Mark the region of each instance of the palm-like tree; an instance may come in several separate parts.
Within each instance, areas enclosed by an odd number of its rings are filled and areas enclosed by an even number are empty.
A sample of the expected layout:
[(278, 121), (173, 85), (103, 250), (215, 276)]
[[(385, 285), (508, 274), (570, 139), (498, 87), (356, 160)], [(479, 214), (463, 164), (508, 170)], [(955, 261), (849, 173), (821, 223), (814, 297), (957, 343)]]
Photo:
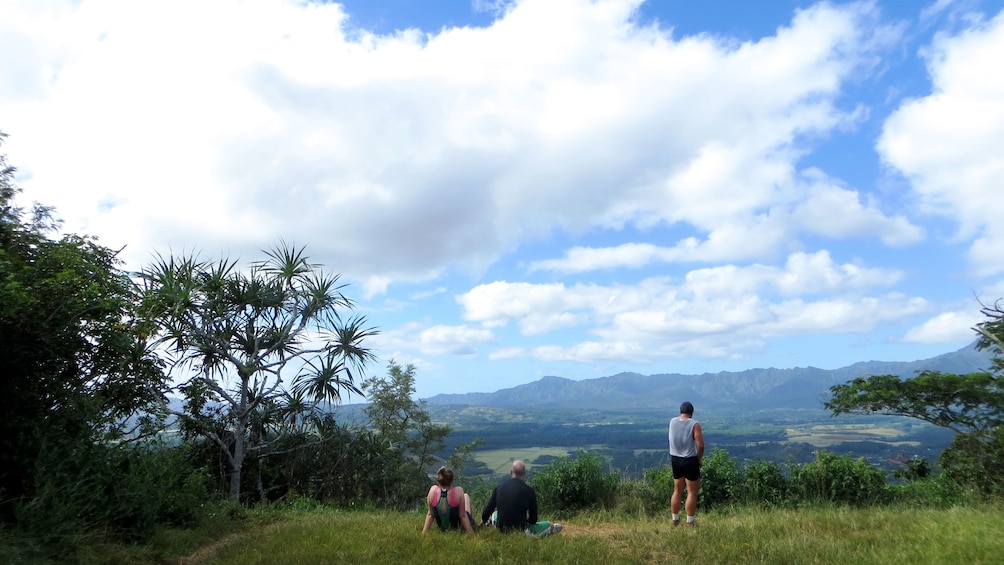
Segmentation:
[[(187, 409), (176, 414), (194, 424), (204, 420), (202, 410), (208, 405), (220, 403), (227, 407), (232, 443), (208, 426), (201, 434), (222, 446), (231, 467), (230, 498), (238, 501), (241, 490), (241, 471), (247, 453), (266, 450), (268, 444), (254, 441), (261, 435), (253, 433), (254, 418), (268, 405), (289, 397), (287, 388), (315, 403), (341, 401), (342, 394), (361, 393), (354, 383), (358, 373), (375, 356), (362, 342), (377, 333), (361, 316), (343, 319), (343, 313), (355, 306), (342, 292), (338, 276), (323, 273), (320, 266), (310, 262), (303, 249), (282, 242), (245, 270), (239, 269), (237, 262), (226, 258), (215, 262), (201, 260), (196, 255), (160, 257), (140, 273), (148, 315), (156, 322), (159, 342), (169, 352), (173, 369), (191, 371), (181, 388), (188, 398)], [(283, 380), (288, 367), (298, 369), (295, 378), (288, 384)]]

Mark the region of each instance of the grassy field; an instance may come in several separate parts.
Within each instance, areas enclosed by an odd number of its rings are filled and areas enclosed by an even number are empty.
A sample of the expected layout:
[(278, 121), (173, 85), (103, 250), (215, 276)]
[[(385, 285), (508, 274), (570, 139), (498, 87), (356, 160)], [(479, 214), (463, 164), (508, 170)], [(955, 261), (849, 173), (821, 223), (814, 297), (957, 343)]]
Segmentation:
[(276, 563), (293, 564), (343, 563), (397, 564), (401, 563), (448, 564), (496, 563), (613, 564), (701, 563), (838, 564), (857, 563), (937, 564), (948, 563), (1000, 563), (1004, 550), (1004, 509), (998, 506), (956, 508), (940, 511), (906, 508), (811, 508), (764, 511), (754, 509), (700, 514), (698, 527), (671, 527), (666, 516), (639, 519), (593, 513), (569, 521), (561, 534), (540, 540), (518, 535), (503, 535), (491, 529), (481, 529), (473, 535), (433, 532), (424, 535), (420, 532), (424, 514), (321, 510), (288, 514), (268, 524), (258, 525), (205, 545), (179, 562), (187, 565)]
[(905, 431), (891, 427), (880, 427), (867, 424), (814, 424), (805, 426), (786, 428), (786, 434), (788, 442), (803, 442), (819, 447), (829, 447), (845, 442), (868, 441), (879, 441), (894, 445), (918, 445), (917, 441), (896, 441), (906, 435)]
[(474, 459), (483, 463), (497, 475), (502, 476), (507, 475), (515, 459), (521, 459), (528, 463), (528, 467), (532, 469), (532, 462), (539, 457), (548, 455), (558, 457), (568, 456), (572, 451), (563, 447), (529, 447), (527, 448), (491, 450), (480, 450), (473, 453)]

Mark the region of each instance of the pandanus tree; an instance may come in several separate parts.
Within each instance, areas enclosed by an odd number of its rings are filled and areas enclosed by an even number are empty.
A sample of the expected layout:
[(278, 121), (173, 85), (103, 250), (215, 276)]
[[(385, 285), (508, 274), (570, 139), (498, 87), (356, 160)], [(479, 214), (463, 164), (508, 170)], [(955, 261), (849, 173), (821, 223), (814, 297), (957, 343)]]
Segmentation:
[[(215, 442), (222, 450), (230, 468), (229, 497), (235, 501), (240, 499), (242, 470), (248, 456), (264, 456), (279, 438), (279, 434), (267, 434), (262, 422), (278, 426), (300, 422), (299, 416), (324, 402), (335, 403), (350, 393), (362, 394), (355, 384), (366, 364), (375, 357), (363, 342), (377, 333), (362, 316), (346, 316), (355, 305), (344, 293), (338, 275), (328, 275), (307, 257), (304, 250), (282, 242), (244, 270), (229, 257), (215, 261), (202, 260), (196, 255), (160, 257), (139, 274), (143, 283), (145, 308), (157, 322), (159, 344), (167, 353), (171, 370), (186, 403), (183, 410), (172, 410), (186, 431)], [(277, 410), (285, 412), (283, 417), (273, 417)]]

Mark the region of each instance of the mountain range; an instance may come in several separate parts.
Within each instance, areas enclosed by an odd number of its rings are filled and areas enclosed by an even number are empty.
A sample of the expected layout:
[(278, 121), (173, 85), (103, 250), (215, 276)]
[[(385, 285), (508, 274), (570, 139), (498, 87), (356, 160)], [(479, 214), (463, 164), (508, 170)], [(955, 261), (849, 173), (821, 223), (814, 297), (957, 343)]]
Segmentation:
[(606, 411), (641, 410), (667, 410), (678, 408), (681, 401), (688, 400), (706, 410), (820, 409), (831, 386), (869, 375), (896, 375), (906, 379), (926, 370), (963, 374), (985, 371), (990, 368), (993, 355), (990, 351), (978, 351), (974, 343), (959, 350), (927, 359), (907, 362), (866, 361), (830, 371), (813, 367), (782, 369), (772, 368), (690, 375), (621, 373), (610, 376), (578, 381), (555, 376), (545, 376), (537, 381), (489, 393), (441, 394), (424, 399), (429, 405), (504, 407), (544, 407), (590, 409)]

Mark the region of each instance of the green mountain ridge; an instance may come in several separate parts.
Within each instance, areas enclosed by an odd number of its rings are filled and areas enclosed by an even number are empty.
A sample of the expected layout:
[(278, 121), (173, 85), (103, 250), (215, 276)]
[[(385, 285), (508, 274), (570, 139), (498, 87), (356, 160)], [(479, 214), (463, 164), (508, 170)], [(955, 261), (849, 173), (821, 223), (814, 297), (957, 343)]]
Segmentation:
[(867, 361), (832, 370), (810, 367), (785, 369), (759, 368), (736, 372), (705, 373), (696, 375), (672, 374), (645, 375), (627, 372), (610, 376), (578, 381), (556, 376), (545, 376), (537, 381), (489, 393), (441, 394), (424, 399), (430, 406), (545, 407), (585, 409), (608, 411), (633, 410), (671, 410), (684, 400), (689, 400), (706, 410), (819, 409), (831, 386), (869, 375), (886, 374), (909, 377), (926, 370), (965, 374), (987, 370), (991, 366), (992, 352), (978, 351), (974, 343), (959, 350), (923, 360), (904, 362)]

